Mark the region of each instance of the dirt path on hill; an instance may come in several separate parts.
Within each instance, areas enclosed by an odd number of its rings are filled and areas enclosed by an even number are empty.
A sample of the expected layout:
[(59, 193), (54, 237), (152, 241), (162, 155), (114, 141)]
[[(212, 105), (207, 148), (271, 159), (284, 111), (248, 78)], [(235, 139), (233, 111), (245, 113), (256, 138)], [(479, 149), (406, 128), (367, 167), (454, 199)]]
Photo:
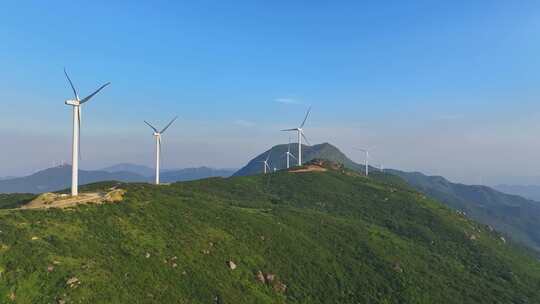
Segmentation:
[(66, 208), (76, 206), (82, 204), (87, 204), (91, 203), (95, 204), (110, 203), (121, 201), (126, 190), (118, 189), (113, 189), (108, 192), (97, 192), (81, 193), (78, 197), (73, 197), (60, 194), (50, 193), (45, 193), (40, 195), (29, 203), (22, 206), (18, 209), (38, 209), (61, 208)]
[(313, 172), (323, 172), (328, 171), (327, 169), (317, 165), (308, 165), (308, 166), (298, 169), (288, 171), (292, 173)]

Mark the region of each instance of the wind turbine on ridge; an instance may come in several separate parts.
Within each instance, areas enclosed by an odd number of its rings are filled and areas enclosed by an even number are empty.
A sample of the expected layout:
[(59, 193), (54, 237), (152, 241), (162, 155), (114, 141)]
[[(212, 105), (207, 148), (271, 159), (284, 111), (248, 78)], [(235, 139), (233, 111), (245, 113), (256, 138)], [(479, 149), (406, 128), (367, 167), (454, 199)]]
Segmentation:
[(298, 159), (297, 157), (298, 162), (298, 166), (302, 166), (302, 138), (304, 138), (306, 142), (309, 146), (309, 142), (305, 136), (303, 128), (306, 122), (311, 110), (311, 107), (309, 107), (305, 117), (303, 121), (299, 127), (295, 128), (280, 130), (283, 131), (296, 131), (298, 136)]
[(368, 176), (369, 174), (369, 154), (371, 149), (373, 149), (373, 147), (369, 148), (361, 149), (360, 148), (356, 148), (356, 150), (360, 151), (365, 153), (365, 175)]
[(176, 116), (160, 131), (156, 128), (146, 121), (143, 121), (154, 131), (153, 136), (155, 137), (156, 141), (156, 156), (155, 175), (155, 184), (158, 185), (160, 184), (160, 167), (161, 145), (161, 137), (163, 133), (167, 130), (178, 117), (179, 116)]
[(268, 153), (268, 154), (265, 160), (263, 161), (257, 161), (263, 163), (263, 173), (266, 174), (267, 174), (267, 168), (270, 171), (272, 171), (271, 167), (270, 167), (268, 162), (272, 151), (271, 149)]
[(80, 140), (81, 118), (81, 106), (88, 101), (104, 88), (110, 84), (110, 81), (104, 84), (91, 94), (84, 98), (80, 99), (77, 91), (65, 68), (64, 69), (64, 73), (73, 91), (74, 95), (74, 99), (69, 99), (65, 101), (65, 104), (73, 107), (73, 124), (72, 147), (72, 175), (71, 196), (78, 196), (78, 161), (80, 157)]
[(288, 150), (285, 154), (286, 158), (286, 168), (289, 169), (290, 167), (290, 157), (294, 158), (296, 160), (298, 159), (290, 152), (291, 140), (289, 136)]

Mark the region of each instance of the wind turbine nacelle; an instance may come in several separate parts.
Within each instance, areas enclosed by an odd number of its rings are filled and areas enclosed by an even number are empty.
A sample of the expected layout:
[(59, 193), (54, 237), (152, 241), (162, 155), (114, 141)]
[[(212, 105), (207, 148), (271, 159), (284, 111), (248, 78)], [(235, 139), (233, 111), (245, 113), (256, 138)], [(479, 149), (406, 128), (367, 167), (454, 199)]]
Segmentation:
[(67, 105), (75, 106), (79, 106), (80, 105), (79, 101), (75, 100), (66, 100), (65, 103)]
[(158, 137), (162, 134), (154, 132), (153, 135), (157, 137)]

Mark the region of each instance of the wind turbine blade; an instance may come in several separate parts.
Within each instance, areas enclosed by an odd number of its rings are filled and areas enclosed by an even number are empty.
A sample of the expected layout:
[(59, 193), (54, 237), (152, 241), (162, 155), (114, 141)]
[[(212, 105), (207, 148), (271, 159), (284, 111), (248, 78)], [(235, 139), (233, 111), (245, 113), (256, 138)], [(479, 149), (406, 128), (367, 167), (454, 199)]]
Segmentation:
[(311, 106), (310, 106), (302, 123), (299, 128), (302, 128), (304, 125), (309, 115), (311, 110)]
[(289, 156), (296, 160), (299, 160), (291, 153), (289, 153)]
[(308, 145), (309, 146), (311, 146), (311, 144), (303, 132), (301, 132), (301, 135), (304, 139)]
[(110, 84), (110, 82), (107, 83), (103, 85), (94, 92), (80, 101), (80, 104), (82, 104), (88, 101), (99, 92), (104, 88)]
[(64, 69), (64, 73), (69, 82), (72, 89), (75, 97), (77, 101), (78, 100), (79, 100), (78, 94), (77, 91), (74, 86), (72, 81), (69, 76), (65, 68)]
[(178, 117), (179, 116), (177, 116), (173, 118), (163, 129), (160, 133), (164, 133), (171, 125)]
[(144, 121), (147, 125), (153, 129), (157, 134), (158, 132), (158, 130), (156, 128), (146, 121)]
[(287, 153), (290, 154), (290, 148), (291, 142), (291, 138), (289, 137), (288, 149)]
[(297, 128), (294, 128), (290, 129), (284, 129), (280, 131), (297, 131)]
[(272, 149), (271, 149), (268, 154), (266, 159), (266, 163), (268, 161), (272, 152)]

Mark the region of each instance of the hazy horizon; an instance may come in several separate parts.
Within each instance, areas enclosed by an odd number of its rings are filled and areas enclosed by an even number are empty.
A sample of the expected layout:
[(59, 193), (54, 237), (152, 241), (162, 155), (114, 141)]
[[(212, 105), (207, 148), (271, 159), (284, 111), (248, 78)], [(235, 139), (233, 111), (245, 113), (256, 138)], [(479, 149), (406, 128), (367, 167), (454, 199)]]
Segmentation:
[[(163, 168), (206, 166), (221, 168), (240, 168), (253, 157), (274, 145), (287, 143), (289, 135), (278, 130), (298, 126), (309, 104), (314, 107), (305, 128), (311, 144), (327, 142), (335, 145), (357, 163), (364, 160), (354, 147), (373, 147), (373, 163), (383, 163), (385, 167), (443, 176), (453, 181), (474, 184), (511, 183), (540, 175), (540, 142), (536, 135), (540, 125), (539, 59), (540, 43), (534, 39), (540, 31), (540, 4), (534, 1), (511, 3), (507, 1), (434, 3), (412, 2), (387, 5), (377, 2), (305, 3), (275, 2), (196, 3), (120, 4), (96, 1), (89, 5), (62, 1), (51, 3), (24, 3), (7, 1), (1, 10), (0, 47), (0, 135), (2, 146), (0, 157), (0, 176), (24, 175), (71, 159), (71, 109), (63, 103), (72, 95), (62, 69), (67, 68), (81, 95), (86, 95), (108, 80), (113, 83), (82, 108), (82, 169), (95, 169), (126, 162), (153, 167), (154, 144), (152, 133), (143, 120), (162, 126), (175, 115), (181, 116), (163, 137)], [(89, 18), (73, 17), (78, 12)]]

